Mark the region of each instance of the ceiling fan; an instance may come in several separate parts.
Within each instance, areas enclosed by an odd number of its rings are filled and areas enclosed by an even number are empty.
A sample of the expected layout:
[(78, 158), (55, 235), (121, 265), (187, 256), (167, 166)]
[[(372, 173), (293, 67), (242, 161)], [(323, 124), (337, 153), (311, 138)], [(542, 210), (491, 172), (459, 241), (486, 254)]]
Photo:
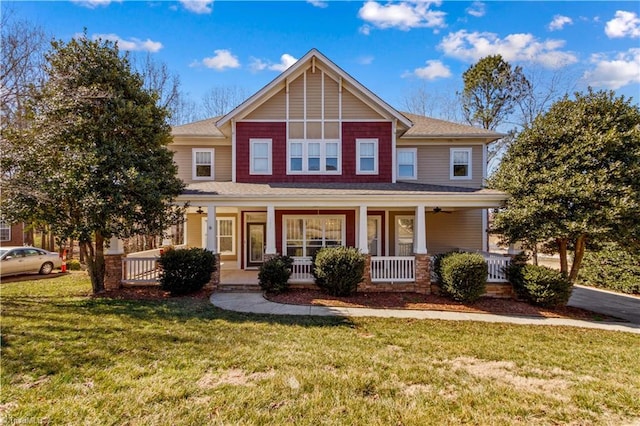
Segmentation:
[(450, 214), (453, 212), (449, 211), (443, 211), (440, 207), (436, 207), (432, 209), (435, 214), (440, 213)]

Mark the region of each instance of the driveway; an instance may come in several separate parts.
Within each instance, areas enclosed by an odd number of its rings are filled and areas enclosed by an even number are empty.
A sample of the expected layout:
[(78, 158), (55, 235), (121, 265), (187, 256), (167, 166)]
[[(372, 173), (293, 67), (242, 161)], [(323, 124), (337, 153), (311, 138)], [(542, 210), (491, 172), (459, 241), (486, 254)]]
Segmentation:
[(640, 324), (640, 297), (621, 294), (589, 287), (575, 285), (573, 289), (568, 305), (620, 318), (631, 322), (635, 324)]

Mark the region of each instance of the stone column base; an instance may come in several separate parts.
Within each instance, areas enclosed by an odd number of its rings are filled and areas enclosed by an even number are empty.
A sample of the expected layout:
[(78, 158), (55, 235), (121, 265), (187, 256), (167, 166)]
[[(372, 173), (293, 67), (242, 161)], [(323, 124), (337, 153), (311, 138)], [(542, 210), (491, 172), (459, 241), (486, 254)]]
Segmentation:
[(214, 270), (211, 275), (210, 281), (206, 285), (205, 283), (204, 289), (209, 290), (214, 290), (218, 288), (220, 284), (220, 273), (221, 275), (220, 266), (221, 268), (220, 261), (220, 254), (214, 254), (214, 261), (213, 259)]
[(105, 256), (105, 269), (104, 286), (107, 291), (120, 289), (122, 286), (121, 282), (123, 273), (122, 268), (123, 268), (123, 264), (122, 260), (124, 256), (123, 254), (109, 254)]
[(415, 254), (415, 280), (416, 292), (422, 294), (431, 294), (431, 257), (427, 254)]

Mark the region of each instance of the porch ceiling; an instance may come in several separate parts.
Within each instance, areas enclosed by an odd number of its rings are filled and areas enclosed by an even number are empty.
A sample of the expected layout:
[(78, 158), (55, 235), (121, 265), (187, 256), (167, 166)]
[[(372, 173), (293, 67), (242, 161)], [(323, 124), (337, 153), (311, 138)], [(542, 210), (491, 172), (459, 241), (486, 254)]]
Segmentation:
[(177, 201), (206, 202), (236, 206), (253, 205), (260, 203), (273, 203), (279, 206), (307, 205), (318, 206), (355, 206), (364, 205), (375, 207), (413, 206), (423, 204), (428, 207), (466, 207), (489, 208), (500, 207), (508, 197), (504, 192), (493, 190), (411, 183), (274, 183), (264, 184), (221, 182), (199, 182), (188, 185)]

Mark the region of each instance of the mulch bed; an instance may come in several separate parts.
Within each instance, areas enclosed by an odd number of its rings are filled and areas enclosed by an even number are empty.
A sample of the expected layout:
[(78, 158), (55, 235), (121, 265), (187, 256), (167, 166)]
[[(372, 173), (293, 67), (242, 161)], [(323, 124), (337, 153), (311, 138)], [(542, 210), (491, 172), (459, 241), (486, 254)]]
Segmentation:
[(122, 289), (106, 291), (95, 296), (98, 297), (125, 300), (163, 300), (180, 298), (201, 299), (208, 299), (211, 294), (211, 290), (201, 290), (195, 293), (183, 296), (173, 296), (167, 291), (162, 290), (159, 286), (138, 286), (134, 287), (123, 287)]
[(511, 299), (483, 298), (472, 304), (457, 302), (445, 297), (432, 294), (426, 295), (415, 293), (358, 293), (349, 297), (335, 297), (316, 290), (291, 290), (281, 294), (267, 294), (266, 298), (274, 302), (301, 305), (312, 305), (333, 307), (426, 310), (449, 311), (471, 313), (484, 313), (508, 315), (518, 315), (551, 318), (564, 318), (584, 320), (611, 321), (623, 321), (616, 318), (574, 307), (546, 308), (537, 307), (524, 302)]

